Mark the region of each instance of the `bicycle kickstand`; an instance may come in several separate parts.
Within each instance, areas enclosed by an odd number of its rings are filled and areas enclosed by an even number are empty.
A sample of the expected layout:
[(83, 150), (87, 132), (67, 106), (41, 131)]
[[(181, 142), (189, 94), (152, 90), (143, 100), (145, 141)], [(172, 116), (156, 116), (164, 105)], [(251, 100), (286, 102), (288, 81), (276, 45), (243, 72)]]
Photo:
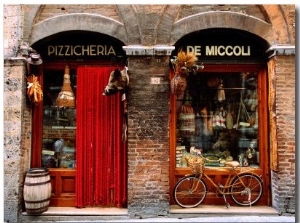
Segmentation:
[(230, 205), (227, 201), (224, 193), (223, 196), (227, 210), (230, 206)]

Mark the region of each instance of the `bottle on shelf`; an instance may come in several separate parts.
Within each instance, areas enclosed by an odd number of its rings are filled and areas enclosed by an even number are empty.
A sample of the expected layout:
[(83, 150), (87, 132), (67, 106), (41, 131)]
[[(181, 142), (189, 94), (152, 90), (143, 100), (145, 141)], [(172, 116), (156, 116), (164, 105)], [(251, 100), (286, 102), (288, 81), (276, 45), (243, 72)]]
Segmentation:
[(181, 146), (185, 146), (185, 148), (186, 152), (190, 152), (190, 141), (186, 138), (188, 137), (184, 137), (184, 138), (181, 143)]

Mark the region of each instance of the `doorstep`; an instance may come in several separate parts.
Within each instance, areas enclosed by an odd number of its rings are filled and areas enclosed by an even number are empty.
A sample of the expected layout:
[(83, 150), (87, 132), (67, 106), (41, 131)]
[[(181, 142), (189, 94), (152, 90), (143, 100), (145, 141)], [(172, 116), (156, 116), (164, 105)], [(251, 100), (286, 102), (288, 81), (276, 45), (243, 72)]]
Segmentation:
[[(111, 207), (107, 208), (97, 207), (87, 207), (83, 208), (69, 207), (49, 207), (48, 210), (40, 214), (39, 216), (86, 216), (84, 215), (91, 216), (98, 216), (96, 215), (103, 216), (117, 216), (128, 215), (128, 212), (126, 208), (121, 208)], [(23, 212), (22, 215), (28, 215), (27, 212)]]
[[(267, 206), (253, 206), (249, 207), (231, 206), (227, 209), (225, 205), (200, 205), (194, 208), (182, 208), (177, 205), (171, 205), (169, 209), (169, 214), (203, 214), (212, 215), (210, 214), (239, 215), (239, 214), (243, 215), (247, 214), (248, 215), (278, 215), (278, 212), (274, 208)], [(40, 216), (82, 216), (86, 215), (97, 216), (97, 215), (102, 216), (128, 216), (128, 209), (126, 208), (108, 207), (110, 208), (96, 207), (88, 207), (84, 208), (68, 207), (49, 207), (48, 210), (40, 214)], [(25, 212), (23, 212), (22, 215), (29, 215)]]
[(253, 206), (249, 207), (235, 206), (231, 206), (227, 209), (225, 205), (199, 205), (198, 207), (192, 208), (181, 208), (180, 206), (176, 205), (171, 205), (169, 209), (169, 214), (197, 214), (210, 215), (214, 214), (223, 215), (277, 215), (278, 217), (278, 213), (274, 208), (267, 206)]

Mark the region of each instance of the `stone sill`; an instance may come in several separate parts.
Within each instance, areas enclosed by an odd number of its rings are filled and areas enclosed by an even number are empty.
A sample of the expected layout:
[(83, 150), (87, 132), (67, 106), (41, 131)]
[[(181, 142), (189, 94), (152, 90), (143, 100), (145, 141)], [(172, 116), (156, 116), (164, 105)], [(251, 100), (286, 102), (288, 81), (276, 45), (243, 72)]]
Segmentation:
[(127, 46), (123, 46), (124, 51), (125, 49), (126, 55), (139, 56), (143, 56), (147, 55), (152, 56), (154, 55), (159, 56), (165, 56), (165, 55), (169, 56), (175, 48), (174, 46), (148, 46), (134, 45), (131, 45)]

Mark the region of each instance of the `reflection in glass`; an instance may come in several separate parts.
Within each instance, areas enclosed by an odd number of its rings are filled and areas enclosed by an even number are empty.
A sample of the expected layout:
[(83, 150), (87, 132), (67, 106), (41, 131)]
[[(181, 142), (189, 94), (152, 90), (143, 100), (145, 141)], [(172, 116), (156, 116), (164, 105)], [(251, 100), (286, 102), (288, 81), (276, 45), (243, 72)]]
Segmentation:
[[(201, 151), (206, 160), (206, 166), (224, 166), (226, 161), (237, 160), (241, 166), (259, 166), (258, 129), (258, 105), (257, 82), (257, 73), (191, 73), (187, 78), (187, 87), (182, 99), (176, 99), (176, 113), (177, 117), (176, 130), (176, 138), (177, 142), (176, 155), (176, 167), (182, 166), (182, 158), (192, 152), (197, 152)], [(185, 150), (181, 150), (182, 146), (184, 146)], [(187, 145), (191, 148), (186, 149)]]
[[(72, 106), (57, 106), (57, 97), (61, 91), (64, 79), (64, 71), (54, 71), (49, 70), (44, 72), (44, 89), (43, 112), (43, 129), (42, 152), (42, 167), (51, 168), (76, 168), (76, 148), (75, 144), (76, 122), (76, 108), (73, 103)], [(76, 91), (76, 73), (71, 70), (70, 77), (71, 86), (75, 95)]]

